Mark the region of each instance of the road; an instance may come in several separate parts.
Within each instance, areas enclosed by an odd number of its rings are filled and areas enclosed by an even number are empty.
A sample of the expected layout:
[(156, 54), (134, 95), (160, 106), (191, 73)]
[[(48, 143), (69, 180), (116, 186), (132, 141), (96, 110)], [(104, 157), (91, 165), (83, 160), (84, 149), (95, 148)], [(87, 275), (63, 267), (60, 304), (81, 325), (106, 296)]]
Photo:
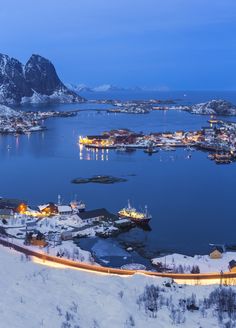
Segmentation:
[(11, 242), (6, 239), (0, 238), (0, 244), (6, 247), (11, 248), (15, 250), (24, 254), (32, 257), (34, 262), (42, 264), (47, 266), (61, 268), (67, 268), (74, 269), (100, 274), (126, 276), (131, 276), (135, 274), (142, 274), (148, 276), (163, 278), (168, 278), (173, 279), (176, 283), (181, 284), (200, 285), (219, 284), (232, 285), (236, 285), (236, 272), (212, 273), (189, 274), (171, 273), (163, 273), (150, 271), (140, 270), (130, 270), (114, 268), (110, 268), (102, 266), (88, 264), (54, 256), (48, 254), (40, 251), (37, 252), (30, 249), (25, 246), (20, 246)]

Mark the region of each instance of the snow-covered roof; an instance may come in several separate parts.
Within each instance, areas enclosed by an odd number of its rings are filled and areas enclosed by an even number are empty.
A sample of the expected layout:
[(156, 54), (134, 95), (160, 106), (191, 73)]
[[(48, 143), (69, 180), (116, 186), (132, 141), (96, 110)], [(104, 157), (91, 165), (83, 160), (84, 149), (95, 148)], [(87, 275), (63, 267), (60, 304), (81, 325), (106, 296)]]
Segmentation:
[(38, 207), (40, 211), (41, 211), (48, 207), (49, 205), (50, 204), (46, 204), (42, 205), (39, 205)]
[(73, 209), (69, 206), (65, 205), (59, 205), (58, 207), (58, 211), (59, 213), (64, 212), (71, 212), (72, 210)]

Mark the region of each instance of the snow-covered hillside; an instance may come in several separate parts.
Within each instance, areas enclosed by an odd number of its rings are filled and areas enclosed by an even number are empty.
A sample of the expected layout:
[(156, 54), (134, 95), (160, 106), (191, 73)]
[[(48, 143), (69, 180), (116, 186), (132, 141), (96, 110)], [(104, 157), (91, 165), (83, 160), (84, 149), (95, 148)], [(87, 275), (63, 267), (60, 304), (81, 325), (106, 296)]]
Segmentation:
[(18, 112), (7, 106), (3, 105), (0, 104), (0, 117), (9, 117), (18, 116), (19, 114)]
[(162, 257), (152, 259), (152, 263), (155, 265), (160, 265), (169, 269), (174, 272), (185, 273), (190, 273), (194, 267), (198, 267), (200, 272), (200, 273), (204, 273), (215, 272), (220, 273), (221, 271), (225, 272), (229, 272), (229, 262), (236, 259), (236, 252), (226, 252), (222, 254), (222, 258), (217, 259), (213, 259), (208, 255), (202, 255), (188, 256), (181, 254), (176, 254), (176, 253)]
[[(0, 272), (1, 280), (0, 285), (2, 297), (0, 299), (1, 327), (22, 328), (37, 328), (41, 327), (52, 328), (116, 328), (145, 327), (166, 328), (175, 326), (196, 328), (205, 327), (221, 327), (219, 319), (225, 322), (229, 321), (228, 303), (235, 299), (235, 289), (223, 288), (215, 290), (218, 286), (179, 286), (163, 279), (137, 275), (130, 277), (109, 276), (60, 267), (50, 267), (35, 263), (15, 251), (0, 246)], [(222, 308), (222, 319), (219, 315), (217, 308), (223, 298), (225, 302)], [(235, 310), (231, 310), (231, 322), (235, 320)]]
[(194, 113), (195, 114), (216, 115), (235, 115), (236, 113), (236, 106), (227, 101), (223, 100), (212, 100), (207, 102), (193, 105), (189, 107), (190, 112)]

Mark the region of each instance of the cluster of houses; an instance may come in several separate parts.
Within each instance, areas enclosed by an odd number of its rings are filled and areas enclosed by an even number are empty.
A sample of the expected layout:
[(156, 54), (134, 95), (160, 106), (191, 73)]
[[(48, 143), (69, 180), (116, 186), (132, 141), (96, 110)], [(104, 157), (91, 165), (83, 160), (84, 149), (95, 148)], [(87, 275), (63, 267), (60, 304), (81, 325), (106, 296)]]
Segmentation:
[[(220, 259), (224, 256), (223, 255), (226, 251), (226, 249), (224, 245), (220, 245), (222, 246), (214, 246), (212, 250), (209, 255), (211, 259), (216, 259), (214, 260)], [(228, 268), (230, 272), (236, 272), (236, 260), (232, 259), (228, 264)]]
[(24, 240), (25, 244), (29, 244), (41, 247), (45, 247), (49, 244), (59, 244), (64, 241), (71, 240), (77, 237), (95, 236), (106, 237), (113, 236), (124, 230), (131, 228), (133, 226), (131, 221), (124, 222), (115, 215), (103, 208), (92, 210), (85, 210), (85, 203), (72, 201), (69, 205), (56, 204), (52, 202), (33, 208), (28, 206), (26, 202), (21, 200), (4, 198), (0, 198), (0, 232), (13, 238)]
[(0, 118), (0, 133), (3, 134), (24, 134), (30, 132), (40, 131), (45, 129), (39, 122), (38, 120), (35, 120), (27, 116), (23, 115), (16, 115), (18, 116), (14, 116), (8, 117), (8, 116)]
[(24, 214), (30, 216), (39, 217), (46, 216), (50, 216), (58, 214), (63, 215), (69, 215), (73, 213), (74, 210), (75, 212), (75, 207), (73, 207), (73, 203), (69, 205), (59, 205), (52, 202), (50, 202), (44, 205), (40, 205), (36, 208), (32, 208), (28, 206), (26, 201), (17, 199), (1, 198), (0, 199), (0, 219), (4, 219), (6, 220), (14, 217), (15, 214)]
[(215, 120), (210, 120), (211, 124), (209, 127), (204, 127), (200, 130), (194, 131), (187, 131), (163, 132), (151, 133), (147, 135), (141, 132), (137, 133), (126, 129), (122, 129), (107, 131), (99, 135), (92, 135), (79, 138), (79, 144), (88, 148), (103, 149), (115, 149), (119, 150), (123, 148), (127, 151), (141, 148), (142, 149), (148, 149), (150, 145), (154, 148), (160, 148), (165, 149), (169, 148), (173, 149), (177, 147), (195, 147), (199, 149), (210, 151), (209, 158), (214, 160), (218, 164), (231, 163), (236, 157), (236, 123), (219, 121)]
[(35, 132), (45, 130), (45, 127), (41, 124), (42, 120), (53, 117), (67, 117), (76, 116), (78, 112), (74, 111), (63, 112), (55, 111), (50, 111), (40, 112), (42, 111), (34, 112), (25, 112), (19, 111), (20, 112), (12, 111), (11, 115), (0, 115), (0, 134), (26, 134), (30, 132)]
[(217, 121), (213, 121), (214, 123), (209, 127), (205, 127), (202, 129), (203, 133), (203, 137), (201, 142), (197, 145), (201, 149), (211, 151), (209, 155), (209, 159), (215, 160), (215, 162), (219, 164), (224, 163), (231, 163), (236, 157), (236, 123), (230, 122)]
[(141, 132), (139, 133), (131, 131), (127, 129), (118, 129), (118, 130), (105, 131), (102, 135), (93, 135), (85, 137), (80, 137), (79, 144), (83, 145), (89, 148), (96, 148), (107, 149), (111, 148), (118, 149), (121, 147), (144, 148), (148, 148), (151, 142), (153, 147), (163, 147), (167, 146), (184, 147), (190, 146), (194, 145), (201, 140), (202, 135), (201, 131), (188, 132), (180, 131), (173, 132), (153, 133), (146, 135)]

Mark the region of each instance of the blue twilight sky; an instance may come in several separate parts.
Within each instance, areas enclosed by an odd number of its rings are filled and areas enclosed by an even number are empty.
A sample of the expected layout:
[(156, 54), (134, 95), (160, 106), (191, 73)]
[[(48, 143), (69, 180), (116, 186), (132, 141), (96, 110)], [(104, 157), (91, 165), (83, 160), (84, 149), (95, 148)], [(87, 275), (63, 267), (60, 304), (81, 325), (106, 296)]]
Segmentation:
[(186, 89), (236, 90), (236, 0), (231, 0), (0, 0), (0, 33), (1, 47), (0, 51), (25, 62), (32, 53), (38, 53), (48, 58), (54, 63), (63, 82), (84, 83), (94, 86), (100, 84), (109, 83), (120, 86), (140, 86), (166, 88), (175, 90)]

